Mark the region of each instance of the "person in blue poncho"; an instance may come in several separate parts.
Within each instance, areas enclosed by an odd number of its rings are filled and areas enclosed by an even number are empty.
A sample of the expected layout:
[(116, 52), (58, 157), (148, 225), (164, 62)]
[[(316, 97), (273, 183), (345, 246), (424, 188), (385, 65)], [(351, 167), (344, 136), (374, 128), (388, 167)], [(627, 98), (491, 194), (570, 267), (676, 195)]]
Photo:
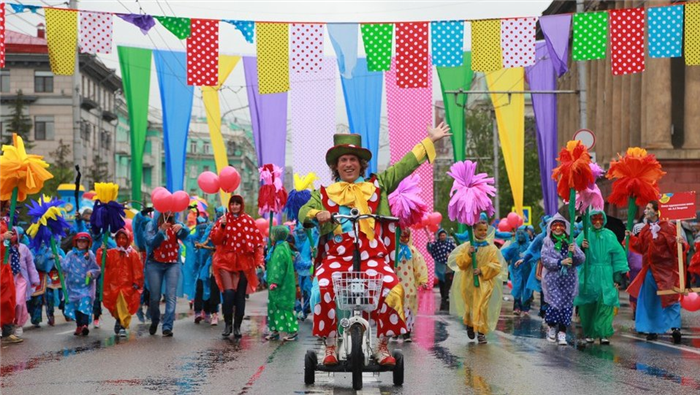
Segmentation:
[[(210, 239), (211, 230), (215, 222), (207, 223), (203, 217), (199, 217), (195, 234), (196, 238), (194, 245), (196, 249), (196, 289), (194, 302), (195, 318), (195, 323), (198, 324), (202, 321), (209, 323), (212, 327), (218, 325), (218, 316), (219, 306), (221, 299), (220, 292), (211, 270), (212, 262), (212, 255), (214, 251), (214, 246)], [(217, 215), (217, 220), (223, 213), (223, 207), (218, 207), (216, 211)]]
[(532, 266), (530, 261), (527, 262), (521, 261), (529, 247), (531, 243), (528, 235), (526, 226), (521, 226), (516, 230), (515, 240), (507, 247), (502, 250), (502, 254), (505, 260), (508, 264), (511, 278), (512, 288), (511, 294), (514, 299), (513, 314), (518, 316), (522, 313), (527, 314), (530, 309), (530, 297), (526, 298), (523, 297)]
[(59, 256), (57, 260), (48, 244), (43, 244), (37, 249), (31, 251), (34, 255), (34, 262), (40, 277), (42, 286), (32, 297), (27, 303), (31, 317), (31, 322), (35, 327), (39, 327), (42, 320), (43, 306), (46, 306), (46, 315), (49, 326), (54, 326), (55, 322), (54, 313), (54, 306), (59, 305), (63, 298), (63, 294), (60, 281), (56, 269), (56, 264), (66, 256), (62, 249), (57, 249)]
[(303, 321), (310, 313), (310, 299), (312, 287), (312, 278), (313, 250), (312, 246), (316, 244), (317, 233), (316, 228), (310, 231), (312, 239), (310, 240), (306, 230), (302, 226), (298, 225), (294, 230), (294, 243), (297, 250), (294, 260), (294, 268), (297, 274), (300, 292), (300, 296), (295, 305), (295, 311), (299, 319)]
[(537, 264), (540, 260), (542, 245), (544, 240), (547, 236), (547, 226), (552, 217), (548, 215), (542, 217), (539, 225), (542, 232), (536, 236), (523, 256), (520, 260), (516, 261), (516, 264), (521, 265), (523, 264), (528, 265), (532, 268), (521, 297), (525, 300), (531, 299), (535, 291), (540, 292), (540, 310), (538, 315), (543, 318), (545, 314), (547, 307), (541, 285), (541, 280), (540, 276), (541, 270), (538, 270), (541, 266)]
[(74, 247), (61, 262), (61, 267), (64, 273), (68, 296), (65, 307), (65, 314), (76, 322), (76, 328), (74, 335), (88, 336), (89, 332), (88, 325), (93, 313), (97, 279), (101, 271), (94, 255), (90, 249), (92, 242), (91, 236), (86, 232), (78, 232), (73, 239)]

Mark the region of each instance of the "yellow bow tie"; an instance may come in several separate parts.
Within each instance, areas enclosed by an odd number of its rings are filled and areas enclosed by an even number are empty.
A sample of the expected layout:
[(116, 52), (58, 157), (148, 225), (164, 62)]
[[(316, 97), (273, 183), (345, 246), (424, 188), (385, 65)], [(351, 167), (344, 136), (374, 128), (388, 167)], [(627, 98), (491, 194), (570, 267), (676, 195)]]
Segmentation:
[[(361, 214), (370, 214), (369, 210), (368, 201), (375, 192), (376, 188), (372, 183), (368, 182), (357, 183), (337, 182), (325, 188), (329, 198), (339, 205), (358, 209)], [(368, 218), (360, 221), (360, 229), (367, 237), (370, 241), (374, 239), (374, 219)]]

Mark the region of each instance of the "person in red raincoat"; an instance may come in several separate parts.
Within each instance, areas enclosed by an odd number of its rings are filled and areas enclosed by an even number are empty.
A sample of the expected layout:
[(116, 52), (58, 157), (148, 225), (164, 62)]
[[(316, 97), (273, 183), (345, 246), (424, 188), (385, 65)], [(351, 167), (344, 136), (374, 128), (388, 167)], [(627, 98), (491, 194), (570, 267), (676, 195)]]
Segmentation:
[(0, 324), (2, 328), (2, 342), (6, 344), (23, 342), (23, 340), (13, 334), (14, 330), (13, 324), (15, 317), (16, 295), (16, 291), (14, 283), (14, 276), (9, 261), (5, 263), (5, 256), (6, 248), (4, 243), (6, 239), (9, 243), (13, 233), (8, 230), (8, 218), (10, 205), (8, 201), (3, 201), (2, 206), (0, 222), (0, 257), (3, 261), (0, 264)]
[[(130, 325), (131, 317), (139, 308), (141, 295), (144, 283), (144, 269), (139, 253), (131, 245), (133, 240), (130, 231), (121, 228), (115, 235), (117, 247), (107, 250), (104, 278), (103, 303), (116, 320), (114, 331), (121, 337), (126, 337), (126, 330)], [(103, 249), (99, 248), (97, 255), (97, 262), (101, 262)]]

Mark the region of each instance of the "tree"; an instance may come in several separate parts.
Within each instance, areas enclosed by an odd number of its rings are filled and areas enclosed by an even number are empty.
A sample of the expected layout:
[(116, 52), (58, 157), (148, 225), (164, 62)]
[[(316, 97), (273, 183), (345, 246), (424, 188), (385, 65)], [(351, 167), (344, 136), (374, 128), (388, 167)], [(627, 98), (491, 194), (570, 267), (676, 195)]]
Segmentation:
[(88, 184), (94, 187), (94, 183), (103, 182), (108, 182), (111, 178), (108, 167), (108, 162), (104, 161), (98, 156), (94, 156), (93, 161), (93, 165), (87, 168), (86, 177)]
[(30, 137), (30, 132), (33, 126), (31, 118), (25, 114), (25, 109), (26, 105), (22, 91), (19, 90), (15, 99), (11, 104), (10, 111), (10, 115), (5, 116), (5, 120), (8, 124), (3, 132), (3, 144), (12, 145), (12, 134), (15, 133), (19, 135), (24, 141), (25, 148), (30, 149), (34, 146), (31, 142)]
[(46, 181), (42, 192), (48, 195), (54, 193), (60, 184), (69, 183), (74, 183), (74, 171), (71, 153), (71, 149), (69, 144), (65, 144), (61, 138), (60, 140), (57, 149), (48, 155), (53, 159), (50, 166), (49, 171), (53, 174), (53, 178)]

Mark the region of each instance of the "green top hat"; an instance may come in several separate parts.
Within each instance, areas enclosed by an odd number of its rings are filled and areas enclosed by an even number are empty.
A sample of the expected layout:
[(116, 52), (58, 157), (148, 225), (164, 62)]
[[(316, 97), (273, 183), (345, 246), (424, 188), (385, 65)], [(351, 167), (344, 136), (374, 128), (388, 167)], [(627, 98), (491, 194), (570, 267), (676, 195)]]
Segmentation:
[(337, 164), (338, 157), (349, 154), (356, 155), (358, 158), (370, 161), (372, 157), (372, 153), (368, 149), (362, 148), (362, 144), (361, 135), (357, 134), (334, 134), (333, 138), (334, 142), (334, 146), (327, 151), (326, 156), (326, 161), (329, 166)]

